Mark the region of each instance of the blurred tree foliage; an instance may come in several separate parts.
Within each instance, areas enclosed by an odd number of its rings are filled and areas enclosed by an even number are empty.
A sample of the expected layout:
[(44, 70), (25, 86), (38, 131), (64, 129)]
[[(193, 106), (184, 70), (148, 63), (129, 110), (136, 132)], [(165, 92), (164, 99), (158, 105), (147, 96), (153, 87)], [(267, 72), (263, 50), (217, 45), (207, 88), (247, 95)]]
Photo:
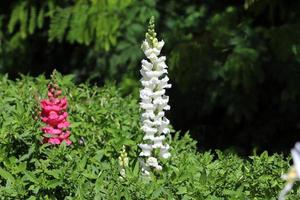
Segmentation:
[(9, 72), (11, 76), (16, 76), (15, 72), (30, 73), (34, 75), (44, 72), (50, 73), (54, 67), (59, 69), (64, 72), (76, 72), (79, 78), (94, 78), (100, 75), (102, 79), (120, 77), (123, 75), (118, 71), (127, 72), (127, 67), (120, 68), (121, 64), (128, 65), (127, 61), (136, 63), (141, 54), (139, 51), (139, 44), (143, 36), (145, 23), (151, 15), (157, 16), (157, 12), (155, 9), (156, 2), (150, 0), (141, 2), (132, 0), (80, 0), (76, 1), (62, 0), (36, 1), (32, 0), (24, 1), (16, 1), (4, 2), (0, 3), (1, 46), (0, 69), (4, 72)]
[(14, 0), (0, 3), (0, 70), (14, 78), (19, 73), (29, 73), (33, 75), (51, 72), (54, 67), (64, 73), (75, 73), (79, 81), (88, 80), (98, 81), (112, 80), (118, 82), (124, 94), (137, 93), (139, 73), (139, 64), (142, 54), (139, 48), (145, 32), (147, 20), (153, 15), (157, 18), (158, 35), (167, 42), (163, 53), (168, 56), (170, 75), (174, 88), (170, 91), (172, 108), (170, 117), (176, 129), (190, 130), (193, 136), (198, 139), (200, 147), (211, 148), (227, 148), (232, 146), (242, 152), (249, 153), (254, 147), (258, 150), (267, 149), (275, 151), (288, 149), (295, 141), (300, 139), (300, 17), (300, 2), (289, 0), (247, 0), (243, 1), (193, 0), (176, 1), (172, 0), (80, 0), (76, 1), (58, 0), (41, 1), (31, 0), (26, 1)]

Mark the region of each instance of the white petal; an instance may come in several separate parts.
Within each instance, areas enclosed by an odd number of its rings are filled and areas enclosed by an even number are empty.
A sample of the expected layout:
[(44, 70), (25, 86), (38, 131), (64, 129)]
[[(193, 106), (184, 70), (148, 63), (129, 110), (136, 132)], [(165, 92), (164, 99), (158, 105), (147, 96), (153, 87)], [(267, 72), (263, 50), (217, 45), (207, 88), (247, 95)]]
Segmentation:
[(142, 120), (147, 119), (154, 119), (155, 117), (155, 115), (153, 111), (151, 110), (146, 110), (146, 112), (142, 113)]
[(142, 68), (145, 70), (151, 70), (153, 68), (153, 64), (152, 64), (146, 60), (144, 58), (142, 61)]
[(166, 60), (166, 56), (162, 56), (157, 59), (155, 64), (162, 63), (160, 62), (165, 62)]
[(142, 174), (145, 176), (149, 176), (150, 174), (149, 170), (145, 169), (142, 169)]
[(163, 147), (163, 144), (162, 143), (165, 138), (165, 137), (163, 134), (162, 136), (154, 137), (153, 140), (154, 144), (151, 146), (154, 148), (159, 148)]
[(151, 60), (155, 59), (153, 58), (157, 58), (157, 57), (160, 53), (160, 51), (154, 48), (148, 48), (150, 49), (146, 49), (144, 52), (147, 58)]
[(140, 93), (141, 95), (148, 96), (152, 96), (153, 95), (153, 91), (152, 90), (148, 88), (145, 88), (141, 90)]
[(151, 152), (153, 148), (152, 149), (152, 145), (146, 144), (140, 144), (138, 145), (142, 150), (142, 152), (138, 155), (143, 156), (151, 156)]
[(143, 130), (143, 131), (149, 134), (153, 134), (157, 132), (157, 129), (155, 128), (153, 128), (145, 124), (140, 128)]
[(168, 144), (166, 145), (162, 147), (161, 146), (160, 152), (160, 156), (166, 159), (170, 157), (172, 155), (168, 152), (169, 148), (169, 145)]
[(162, 109), (166, 110), (170, 110), (170, 106), (168, 105), (167, 105)]
[(281, 192), (280, 192), (278, 200), (285, 200), (285, 197), (290, 190), (292, 189), (293, 185), (293, 183), (287, 183)]
[(162, 123), (158, 120), (153, 121), (149, 119), (146, 119), (141, 122), (144, 124), (152, 127), (153, 126), (158, 126)]
[(155, 99), (154, 98), (153, 104), (156, 105), (164, 107), (166, 106), (169, 100), (170, 99), (166, 96), (162, 97), (159, 97)]
[(146, 41), (148, 40), (144, 40), (141, 47), (144, 52), (150, 48), (150, 46), (148, 42)]
[(164, 45), (164, 41), (162, 39), (161, 41), (157, 43), (156, 47), (160, 52), (161, 50)]
[(164, 116), (165, 114), (165, 112), (164, 111), (160, 111), (160, 113), (159, 111), (155, 117), (157, 118), (160, 118)]
[(166, 90), (165, 92), (165, 89), (161, 89), (161, 90), (156, 91), (152, 93), (152, 95), (155, 99), (156, 98), (165, 94)]
[(147, 133), (146, 133), (143, 138), (143, 140), (153, 140), (155, 136), (153, 135), (155, 134)]
[(164, 128), (164, 130), (163, 128), (161, 132), (165, 134), (166, 134), (170, 133), (170, 129), (168, 128)]
[(156, 65), (157, 69), (164, 69), (168, 68), (168, 67), (165, 62), (160, 62)]
[(294, 166), (295, 166), (298, 178), (300, 178), (300, 150), (299, 152), (300, 148), (300, 143), (296, 143), (295, 147), (291, 150), (292, 158), (293, 158)]
[(166, 72), (162, 70), (160, 71), (149, 71), (145, 72), (145, 76), (149, 77), (150, 78), (155, 78), (159, 77), (165, 73)]
[(146, 109), (144, 110), (149, 110), (154, 109), (154, 105), (150, 103), (140, 103), (141, 108)]
[(158, 163), (157, 159), (154, 157), (149, 157), (146, 162), (146, 163), (148, 166), (156, 168), (158, 170), (162, 170), (162, 168)]

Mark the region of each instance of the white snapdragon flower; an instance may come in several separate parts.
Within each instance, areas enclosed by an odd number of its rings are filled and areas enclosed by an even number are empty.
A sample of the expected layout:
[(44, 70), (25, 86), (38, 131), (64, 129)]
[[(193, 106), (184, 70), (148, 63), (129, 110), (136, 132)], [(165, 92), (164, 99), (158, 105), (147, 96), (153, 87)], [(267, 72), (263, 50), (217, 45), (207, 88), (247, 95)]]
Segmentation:
[(279, 200), (284, 200), (288, 192), (292, 189), (294, 182), (300, 180), (300, 144), (298, 141), (295, 145), (295, 146), (291, 151), (292, 156), (293, 160), (293, 165), (287, 174), (282, 175), (282, 179), (286, 180), (287, 183), (286, 184), (282, 191), (280, 192), (279, 196)]
[(142, 173), (149, 176), (151, 168), (158, 170), (162, 170), (162, 166), (158, 162), (158, 157), (168, 158), (172, 155), (169, 152), (169, 145), (165, 143), (166, 135), (170, 133), (170, 129), (168, 127), (169, 121), (165, 116), (165, 111), (170, 110), (170, 106), (168, 105), (169, 97), (165, 94), (167, 89), (172, 85), (168, 83), (169, 79), (167, 75), (168, 74), (165, 56), (159, 56), (164, 45), (164, 41), (158, 41), (154, 28), (154, 20), (152, 17), (148, 30), (146, 34), (146, 38), (143, 42), (141, 47), (147, 59), (143, 59), (141, 63), (142, 64), (140, 72), (142, 76), (141, 81), (143, 88), (140, 92), (140, 96), (141, 100), (140, 105), (143, 111), (141, 120), (143, 124), (141, 128), (145, 134), (143, 138), (146, 144), (138, 144), (142, 151), (140, 154), (145, 159), (142, 165)]

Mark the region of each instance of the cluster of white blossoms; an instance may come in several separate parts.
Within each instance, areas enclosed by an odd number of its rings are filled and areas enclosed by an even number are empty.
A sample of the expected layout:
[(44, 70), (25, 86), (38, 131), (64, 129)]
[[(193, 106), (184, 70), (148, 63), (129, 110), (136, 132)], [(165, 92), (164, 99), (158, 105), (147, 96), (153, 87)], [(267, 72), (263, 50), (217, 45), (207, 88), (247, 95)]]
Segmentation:
[(287, 194), (292, 188), (295, 181), (299, 181), (300, 179), (300, 144), (298, 141), (295, 145), (295, 146), (291, 151), (292, 156), (293, 160), (293, 165), (289, 171), (288, 174), (285, 174), (281, 177), (287, 182), (285, 186), (281, 192), (279, 196), (279, 200), (284, 200)]
[(169, 152), (169, 145), (164, 142), (166, 136), (170, 131), (168, 127), (169, 121), (165, 116), (165, 111), (170, 110), (170, 106), (168, 105), (169, 97), (165, 95), (166, 89), (171, 87), (171, 84), (168, 84), (169, 79), (167, 73), (166, 56), (159, 56), (164, 43), (163, 41), (158, 41), (154, 28), (154, 18), (151, 18), (145, 41), (142, 44), (142, 49), (148, 60), (142, 60), (142, 69), (140, 70), (142, 77), (141, 81), (143, 88), (140, 92), (141, 101), (140, 106), (143, 110), (142, 119), (142, 129), (145, 134), (143, 138), (145, 144), (138, 144), (142, 151), (139, 155), (146, 158), (142, 164), (142, 171), (145, 175), (149, 175), (151, 168), (158, 170), (162, 170), (162, 166), (158, 162), (158, 157), (167, 158), (171, 156)]
[(129, 163), (129, 159), (127, 154), (125, 146), (122, 147), (122, 152), (121, 150), (120, 155), (118, 159), (119, 159), (120, 173), (121, 176), (119, 177), (122, 179), (126, 177), (126, 172), (125, 168), (127, 168)]

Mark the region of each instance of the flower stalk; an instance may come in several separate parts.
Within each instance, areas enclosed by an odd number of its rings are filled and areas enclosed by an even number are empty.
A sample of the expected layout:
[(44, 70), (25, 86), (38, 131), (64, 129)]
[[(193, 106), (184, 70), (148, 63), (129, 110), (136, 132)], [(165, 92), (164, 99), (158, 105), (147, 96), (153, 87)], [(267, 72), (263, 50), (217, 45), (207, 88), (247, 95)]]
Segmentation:
[(166, 56), (160, 56), (161, 49), (164, 45), (164, 40), (158, 41), (155, 30), (154, 18), (152, 17), (149, 23), (148, 31), (145, 36), (147, 37), (143, 42), (141, 47), (147, 59), (142, 59), (142, 68), (140, 71), (142, 77), (141, 81), (143, 88), (140, 92), (140, 97), (141, 99), (140, 106), (143, 111), (142, 116), (142, 129), (145, 134), (143, 138), (144, 143), (138, 145), (142, 150), (140, 156), (145, 158), (142, 164), (142, 173), (149, 176), (151, 169), (158, 170), (162, 170), (162, 166), (158, 162), (158, 158), (168, 158), (172, 155), (169, 152), (169, 145), (165, 143), (166, 136), (170, 133), (170, 129), (168, 127), (169, 121), (165, 116), (165, 111), (170, 110), (170, 106), (168, 105), (169, 97), (165, 94), (167, 88), (171, 88), (171, 84), (168, 83), (169, 79), (167, 73)]
[(120, 172), (120, 176), (121, 174), (120, 178), (122, 179), (126, 177), (126, 169), (128, 166), (129, 160), (126, 150), (126, 148), (123, 144), (122, 151), (121, 150), (120, 155), (118, 159), (119, 160)]
[(48, 99), (44, 99), (40, 101), (40, 103), (42, 110), (40, 116), (41, 120), (47, 125), (41, 128), (43, 133), (43, 143), (47, 143), (55, 145), (61, 144), (64, 140), (68, 146), (73, 142), (69, 139), (70, 133), (69, 129), (70, 123), (67, 119), (68, 115), (67, 110), (68, 103), (66, 97), (60, 98), (62, 91), (60, 87), (54, 82), (55, 76), (55, 70), (52, 75), (52, 79), (48, 86)]

